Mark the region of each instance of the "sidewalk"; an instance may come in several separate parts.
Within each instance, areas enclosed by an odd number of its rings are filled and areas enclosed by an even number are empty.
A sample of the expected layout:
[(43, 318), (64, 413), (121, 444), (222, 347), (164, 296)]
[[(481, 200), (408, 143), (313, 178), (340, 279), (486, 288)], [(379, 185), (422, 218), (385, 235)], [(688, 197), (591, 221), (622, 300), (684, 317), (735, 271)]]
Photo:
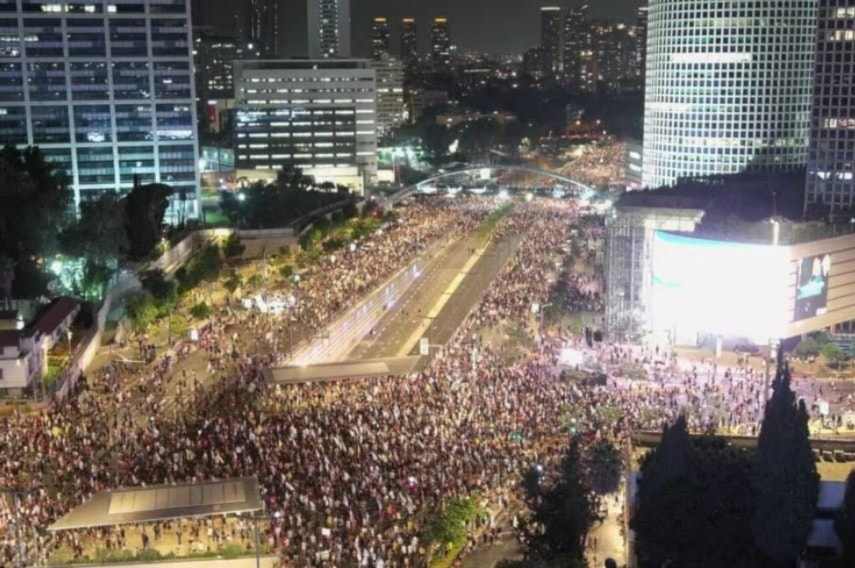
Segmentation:
[[(624, 535), (622, 533), (623, 528), (624, 498), (622, 490), (615, 494), (610, 494), (604, 497), (604, 501), (607, 511), (607, 516), (602, 523), (594, 527), (589, 534), (589, 542), (596, 540), (596, 546), (586, 551), (586, 557), (591, 568), (599, 568), (603, 566), (606, 559), (611, 558), (615, 560), (619, 566), (626, 566)], [(614, 502), (617, 495), (618, 503)]]

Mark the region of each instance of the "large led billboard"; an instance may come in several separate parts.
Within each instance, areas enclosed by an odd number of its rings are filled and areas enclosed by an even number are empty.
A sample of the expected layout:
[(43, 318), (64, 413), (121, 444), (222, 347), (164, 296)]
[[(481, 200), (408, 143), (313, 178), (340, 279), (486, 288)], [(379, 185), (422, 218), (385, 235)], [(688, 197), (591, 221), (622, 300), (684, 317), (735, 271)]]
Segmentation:
[(831, 254), (823, 254), (799, 259), (795, 294), (794, 321), (798, 321), (824, 314), (826, 309), (829, 276), (831, 264)]
[(789, 319), (788, 288), (791, 284), (789, 251), (786, 247), (706, 240), (656, 230), (653, 241), (650, 325), (655, 332), (668, 332), (677, 343), (700, 334), (713, 334), (742, 337), (761, 343), (780, 336)]

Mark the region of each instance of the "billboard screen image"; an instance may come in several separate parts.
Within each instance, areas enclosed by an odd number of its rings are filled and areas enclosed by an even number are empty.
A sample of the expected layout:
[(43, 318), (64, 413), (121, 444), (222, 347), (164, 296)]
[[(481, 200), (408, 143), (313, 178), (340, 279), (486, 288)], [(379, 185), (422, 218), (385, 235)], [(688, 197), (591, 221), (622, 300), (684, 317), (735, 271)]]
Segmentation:
[(764, 342), (771, 338), (777, 338), (787, 324), (789, 307), (787, 288), (791, 285), (789, 252), (784, 247), (709, 240), (658, 231), (654, 235), (652, 255), (651, 326), (654, 331), (666, 331), (685, 338), (695, 334), (708, 333), (748, 338), (753, 341)]
[(802, 258), (798, 264), (794, 314), (794, 321), (798, 321), (824, 314), (826, 310), (828, 285), (831, 262), (830, 254), (824, 254), (810, 257)]

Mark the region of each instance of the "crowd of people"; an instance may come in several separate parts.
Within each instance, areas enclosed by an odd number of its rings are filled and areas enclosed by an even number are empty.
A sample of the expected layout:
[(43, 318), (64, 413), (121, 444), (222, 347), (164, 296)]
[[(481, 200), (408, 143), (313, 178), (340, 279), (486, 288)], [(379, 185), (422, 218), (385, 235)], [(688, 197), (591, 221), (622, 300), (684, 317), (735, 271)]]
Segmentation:
[[(433, 547), (424, 537), (425, 523), (450, 499), (477, 494), (482, 501), (500, 507), (528, 467), (556, 459), (566, 447), (569, 412), (592, 440), (609, 436), (621, 441), (631, 429), (655, 427), (687, 408), (693, 428), (757, 426), (760, 382), (749, 371), (719, 369), (691, 368), (622, 346), (586, 346), (582, 337), (569, 340), (611, 374), (607, 386), (589, 386), (562, 380), (558, 354), (568, 340), (552, 337), (526, 356), (509, 365), (498, 347), (481, 338), (486, 330), (517, 321), (532, 322), (534, 302), (543, 307), (556, 285), (566, 242), (591, 243), (597, 227), (579, 228), (570, 222), (578, 213), (572, 202), (541, 199), (519, 203), (498, 222), (493, 238), (498, 241), (517, 233), (520, 245), (443, 351), (425, 370), (401, 377), (276, 386), (266, 384), (262, 371), (283, 356), (282, 333), (290, 318), (222, 308), (193, 346), (181, 345), (137, 368), (111, 367), (81, 382), (78, 395), (41, 413), (17, 414), (4, 419), (0, 437), (0, 484), (22, 491), (19, 505), (0, 504), (0, 565), (11, 565), (21, 543), (29, 557), (43, 561), (58, 549), (80, 559), (98, 548), (142, 548), (156, 545), (166, 534), (177, 533), (177, 546), (217, 547), (228, 541), (244, 548), (252, 546), (248, 522), (185, 521), (168, 525), (46, 533), (46, 526), (96, 493), (111, 488), (258, 476), (265, 506), (263, 546), (280, 554), (284, 566), (422, 566)], [(303, 274), (312, 285), (300, 289), (305, 307), (319, 326), (424, 249), (449, 235), (473, 230), (490, 213), (486, 197), (456, 202), (442, 198), (401, 208), (398, 224), (371, 238), (372, 245), (326, 257)], [(620, 376), (620, 366), (628, 361), (649, 367), (651, 380), (633, 381)], [(206, 376), (187, 371), (180, 363), (194, 351), (206, 357)], [(591, 295), (593, 278), (579, 276), (577, 289)]]

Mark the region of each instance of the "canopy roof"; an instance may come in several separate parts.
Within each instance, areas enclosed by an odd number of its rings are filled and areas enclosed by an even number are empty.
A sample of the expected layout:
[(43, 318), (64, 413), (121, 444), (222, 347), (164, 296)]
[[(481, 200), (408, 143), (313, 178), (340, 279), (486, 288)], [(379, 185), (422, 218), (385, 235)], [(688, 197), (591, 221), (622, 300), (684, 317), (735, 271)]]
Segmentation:
[(277, 384), (295, 384), (312, 382), (342, 380), (352, 378), (363, 378), (393, 375), (401, 375), (409, 373), (421, 357), (415, 356), (407, 357), (334, 362), (303, 366), (290, 366), (266, 369), (264, 372), (267, 382)]
[(99, 493), (67, 514), (49, 527), (49, 531), (69, 530), (134, 523), (143, 523), (182, 518), (254, 512), (264, 509), (258, 482), (256, 478), (237, 478), (220, 481), (127, 488)]

